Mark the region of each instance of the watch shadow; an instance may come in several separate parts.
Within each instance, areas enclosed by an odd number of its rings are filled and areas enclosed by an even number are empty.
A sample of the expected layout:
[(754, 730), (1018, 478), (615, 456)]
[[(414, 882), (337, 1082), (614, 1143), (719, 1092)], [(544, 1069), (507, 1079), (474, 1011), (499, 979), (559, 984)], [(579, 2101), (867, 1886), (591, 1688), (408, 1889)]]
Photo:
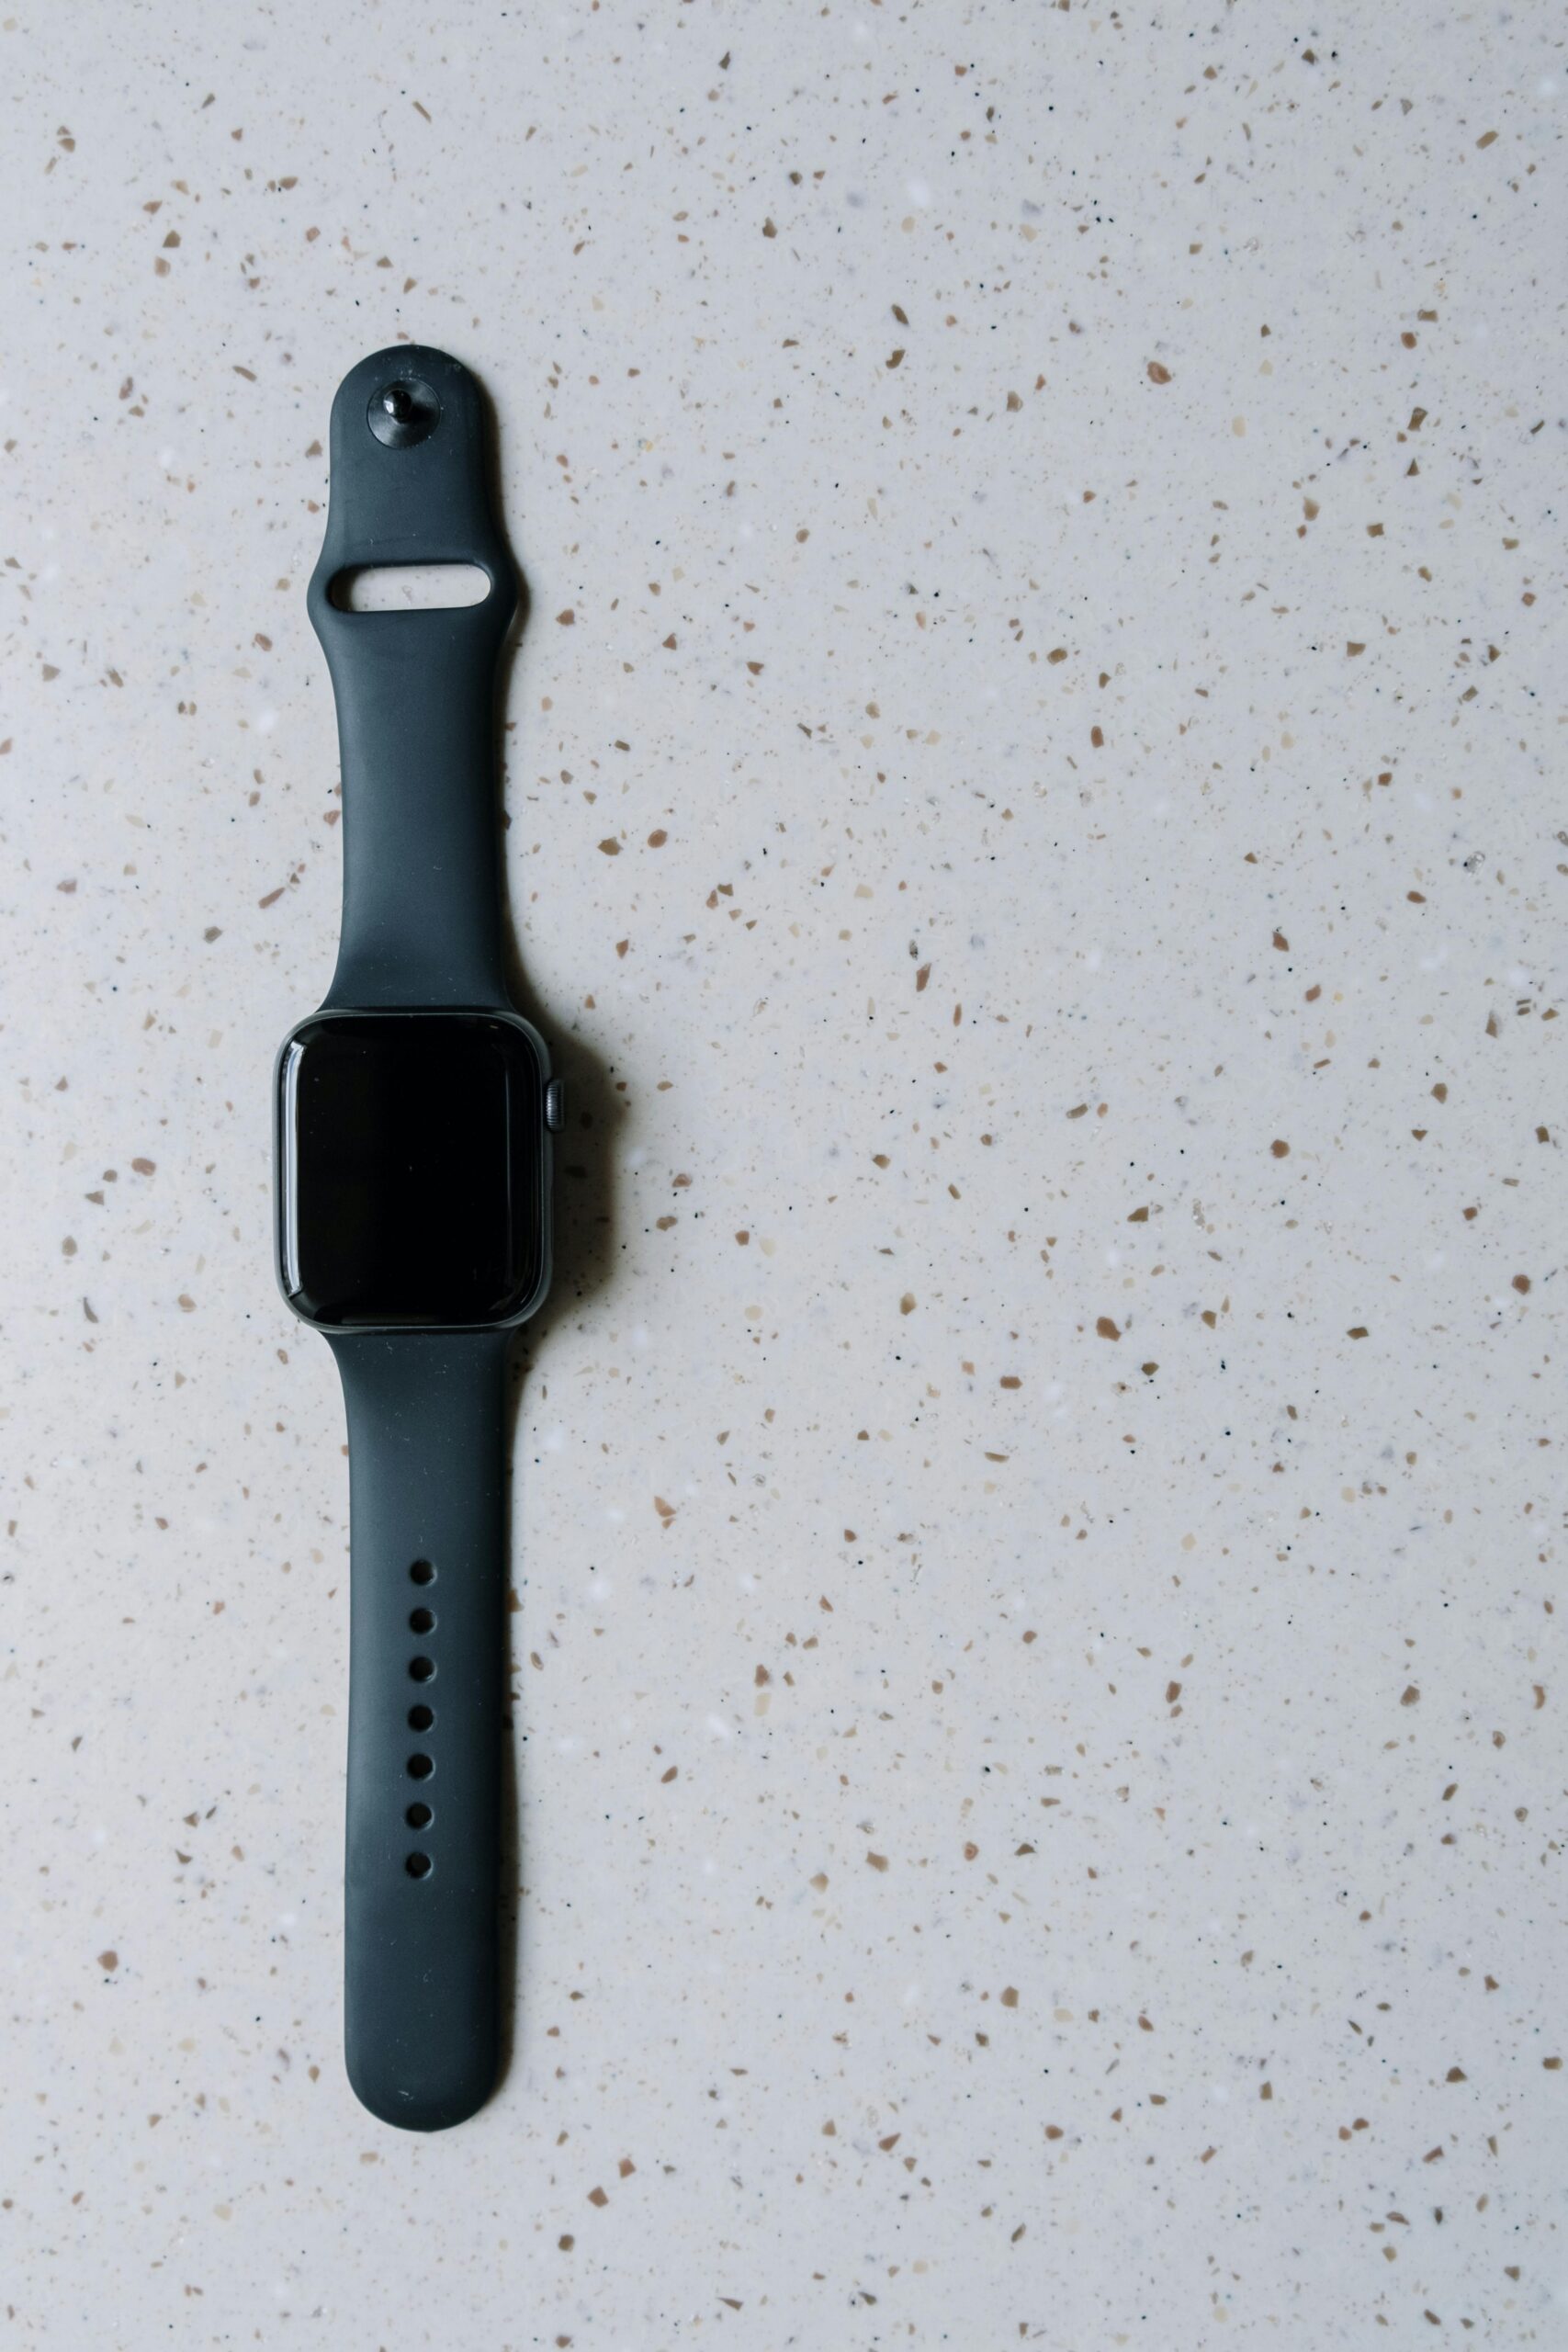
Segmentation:
[(613, 1138), (616, 1123), (625, 1118), (623, 1099), (616, 1096), (608, 1066), (582, 1036), (555, 1030), (536, 1008), (516, 959), (513, 938), (507, 978), (513, 1002), (548, 1040), (554, 1073), (565, 1081), (566, 1124), (555, 1141), (553, 1276), (550, 1290), (540, 1310), (516, 1333), (509, 1358), (505, 1430), (508, 1480), (507, 1693), (500, 1810), (501, 1899), (498, 1918), (500, 2051), (497, 2087), (506, 2080), (526, 2025), (520, 2009), (524, 1850), (521, 1813), (524, 1733), (522, 1677), (527, 1664), (527, 1561), (519, 1544), (522, 1430), (534, 1372), (547, 1356), (554, 1326), (577, 1318), (584, 1305), (609, 1287), (616, 1254)]
[[(515, 1464), (527, 1382), (557, 1323), (573, 1318), (612, 1282), (617, 1256), (614, 1138), (626, 1110), (608, 1064), (575, 1022), (558, 1021), (541, 1004), (526, 970), (511, 888), (503, 894), (502, 940), (508, 991), (515, 1007), (547, 1039), (553, 1072), (565, 1085), (565, 1124), (554, 1142), (553, 1268), (550, 1291), (539, 1311), (517, 1334), (510, 1355), (506, 1429), (508, 1461)], [(498, 1927), (500, 2051), (497, 2088), (506, 2081), (525, 2027), (518, 2015), (524, 1860), (520, 1794), (520, 1670), (526, 1661), (525, 1562), (508, 1579), (508, 1700), (501, 1793), (501, 1895)], [(496, 728), (502, 778), (502, 874), (507, 870), (505, 795), (511, 742), (524, 741), (522, 713), (513, 737), (502, 726), (532, 605), (526, 578), (519, 565), (518, 607), (498, 662)], [(505, 526), (505, 507), (500, 492), (500, 430), (492, 404), (483, 389), (492, 506)], [(517, 1556), (511, 1536), (518, 1482), (514, 1470), (508, 1490), (509, 1563)]]

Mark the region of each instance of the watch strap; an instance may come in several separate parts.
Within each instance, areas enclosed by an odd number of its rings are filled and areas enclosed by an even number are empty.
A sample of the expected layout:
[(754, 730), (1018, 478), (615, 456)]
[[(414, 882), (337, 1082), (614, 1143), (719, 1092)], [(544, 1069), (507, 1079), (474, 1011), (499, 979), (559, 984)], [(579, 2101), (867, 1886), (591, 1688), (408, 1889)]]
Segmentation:
[[(505, 1005), (495, 750), (497, 666), (518, 599), (517, 576), (496, 520), (487, 465), (485, 403), (477, 379), (455, 358), (427, 346), (405, 344), (369, 356), (348, 372), (334, 399), (331, 418), (329, 514), (324, 543), (308, 591), (308, 611), (328, 662), (336, 702), (343, 796), (343, 917), (339, 958), (326, 1003), (358, 1008)], [(344, 576), (363, 566), (473, 564), (489, 575), (489, 593), (472, 606), (356, 613), (341, 607)]]
[(383, 2120), (412, 2130), (434, 2131), (462, 2121), (485, 2101), (498, 2075), (499, 1824), (505, 1674), (506, 1332), (470, 1332), (329, 1333), (344, 1387), (350, 1459), (351, 1610), (345, 1892), (344, 2039), (347, 2071), (357, 2098)]

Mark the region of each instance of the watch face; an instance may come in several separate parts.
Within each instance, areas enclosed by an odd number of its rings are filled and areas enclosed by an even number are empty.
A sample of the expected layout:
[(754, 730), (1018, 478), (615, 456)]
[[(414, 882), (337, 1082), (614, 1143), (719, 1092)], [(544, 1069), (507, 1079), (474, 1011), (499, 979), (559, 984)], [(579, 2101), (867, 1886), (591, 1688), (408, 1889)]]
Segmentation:
[(518, 1318), (533, 1305), (545, 1273), (546, 1222), (543, 1068), (530, 1032), (505, 1017), (466, 1013), (321, 1014), (299, 1024), (279, 1061), (279, 1255), (283, 1287), (292, 1306), (309, 1321), (329, 1326), (491, 1326)]

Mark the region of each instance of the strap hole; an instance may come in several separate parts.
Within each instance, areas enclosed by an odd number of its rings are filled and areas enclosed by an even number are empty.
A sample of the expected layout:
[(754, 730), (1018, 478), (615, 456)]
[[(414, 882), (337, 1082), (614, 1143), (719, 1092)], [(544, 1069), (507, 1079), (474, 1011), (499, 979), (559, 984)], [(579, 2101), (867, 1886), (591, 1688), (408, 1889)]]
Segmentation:
[(419, 1733), (427, 1732), (434, 1723), (434, 1711), (427, 1705), (419, 1702), (409, 1710), (407, 1719), (410, 1727)]
[(429, 1777), (434, 1770), (433, 1759), (427, 1754), (416, 1753), (409, 1757), (406, 1769), (410, 1777), (422, 1781)]
[(416, 1830), (428, 1826), (433, 1817), (432, 1808), (424, 1803), (417, 1802), (407, 1807), (405, 1817), (407, 1824)]
[(412, 563), (352, 567), (334, 575), (329, 588), (330, 600), (337, 610), (353, 614), (461, 609), (481, 604), (491, 593), (491, 582), (488, 572), (471, 563)]
[(422, 1879), (428, 1875), (432, 1868), (430, 1857), (424, 1853), (416, 1851), (408, 1855), (405, 1865), (408, 1874), (414, 1879)]
[(409, 1621), (410, 1628), (414, 1634), (423, 1635), (433, 1632), (436, 1622), (434, 1612), (427, 1608), (420, 1607), (412, 1611)]
[(424, 1559), (417, 1559), (412, 1565), (409, 1572), (412, 1581), (422, 1587), (427, 1586), (434, 1580), (436, 1572), (432, 1563)]
[(422, 1655), (414, 1657), (409, 1663), (409, 1676), (417, 1682), (425, 1683), (434, 1678), (436, 1670), (434, 1660)]

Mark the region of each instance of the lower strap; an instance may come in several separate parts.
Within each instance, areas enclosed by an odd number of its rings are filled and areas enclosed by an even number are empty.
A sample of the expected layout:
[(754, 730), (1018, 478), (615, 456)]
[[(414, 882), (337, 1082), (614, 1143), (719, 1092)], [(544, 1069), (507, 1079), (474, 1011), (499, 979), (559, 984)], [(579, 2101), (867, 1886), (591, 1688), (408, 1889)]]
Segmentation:
[(382, 2120), (410, 2130), (440, 2130), (469, 2117), (489, 2096), (498, 2070), (498, 1928), (501, 1747), (505, 1687), (505, 1438), (507, 1333), (330, 1333), (344, 1385), (350, 1445), (351, 1611), (345, 1893), (344, 2040), (347, 2072), (359, 2100)]

